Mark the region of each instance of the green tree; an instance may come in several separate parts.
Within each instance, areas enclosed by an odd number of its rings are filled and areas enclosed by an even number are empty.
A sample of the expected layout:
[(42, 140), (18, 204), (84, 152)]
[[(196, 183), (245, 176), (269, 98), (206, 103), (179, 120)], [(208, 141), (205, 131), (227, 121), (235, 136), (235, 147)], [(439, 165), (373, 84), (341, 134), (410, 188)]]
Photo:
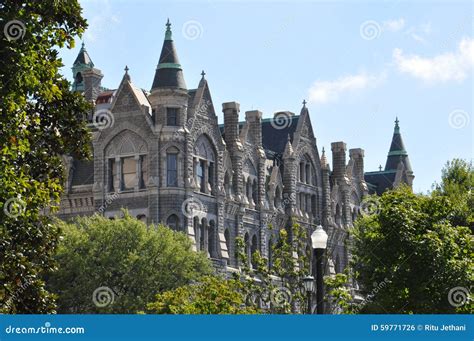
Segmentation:
[(41, 212), (58, 204), (63, 185), (63, 170), (61, 156), (67, 154), (77, 157), (89, 156), (89, 134), (85, 123), (81, 118), (90, 110), (90, 106), (79, 94), (71, 93), (69, 83), (57, 72), (62, 65), (57, 48), (74, 47), (74, 37), (83, 32), (86, 26), (78, 1), (57, 1), (53, 0), (35, 1), (5, 0), (0, 2), (0, 29), (2, 33), (0, 40), (0, 104), (0, 313), (41, 313), (54, 312), (54, 302), (51, 295), (45, 290), (42, 274), (51, 268), (52, 255), (57, 245), (58, 231)]
[(442, 171), (441, 184), (435, 184), (435, 189), (432, 194), (439, 197), (439, 195), (448, 197), (453, 206), (453, 210), (450, 215), (449, 219), (454, 226), (467, 226), (471, 228), (471, 231), (474, 231), (474, 166), (466, 161), (461, 159), (454, 159), (450, 162), (448, 161)]
[(58, 312), (63, 313), (134, 313), (145, 310), (146, 304), (152, 301), (156, 294), (189, 284), (212, 271), (210, 263), (204, 254), (193, 251), (189, 237), (182, 233), (174, 231), (162, 225), (148, 227), (143, 223), (133, 218), (125, 211), (124, 219), (110, 220), (99, 215), (79, 218), (72, 223), (67, 223), (60, 221), (56, 223), (63, 232), (64, 236), (59, 246), (56, 258), (58, 265), (58, 270), (50, 274), (47, 279), (48, 288), (57, 295)]
[(267, 312), (283, 314), (302, 312), (301, 307), (306, 307), (306, 295), (303, 284), (303, 278), (310, 273), (309, 258), (307, 251), (308, 232), (300, 225), (292, 220), (291, 225), (278, 231), (278, 242), (272, 245), (272, 264), (269, 264), (269, 260), (261, 255), (258, 250), (251, 255), (251, 261), (247, 256), (245, 244), (243, 238), (237, 238), (236, 249), (241, 271), (233, 274), (235, 279), (241, 280), (244, 284), (243, 289), (247, 298), (247, 305), (256, 308), (261, 303), (268, 308)]
[[(395, 190), (386, 192), (380, 197), (378, 213), (358, 219), (353, 230), (353, 266), (364, 294), (372, 298), (360, 311), (374, 313), (452, 313), (459, 311), (473, 310), (469, 302), (459, 307), (452, 303), (453, 297), (449, 297), (453, 288), (462, 287), (468, 292), (474, 278), (472, 235), (467, 227), (453, 226), (449, 219), (455, 208), (446, 196), (431, 196), (415, 195), (408, 187), (401, 187)], [(375, 294), (371, 289), (374, 285), (379, 288)]]
[(162, 314), (254, 314), (260, 312), (256, 308), (245, 306), (245, 296), (242, 291), (243, 283), (238, 280), (228, 279), (228, 280), (214, 276), (205, 276), (199, 282), (181, 287), (173, 290), (158, 294), (155, 302), (148, 304), (148, 312)]
[(324, 276), (325, 292), (325, 301), (329, 302), (333, 309), (333, 313), (340, 314), (351, 314), (353, 311), (353, 298), (350, 292), (349, 285), (349, 277), (347, 273), (339, 273), (332, 276)]

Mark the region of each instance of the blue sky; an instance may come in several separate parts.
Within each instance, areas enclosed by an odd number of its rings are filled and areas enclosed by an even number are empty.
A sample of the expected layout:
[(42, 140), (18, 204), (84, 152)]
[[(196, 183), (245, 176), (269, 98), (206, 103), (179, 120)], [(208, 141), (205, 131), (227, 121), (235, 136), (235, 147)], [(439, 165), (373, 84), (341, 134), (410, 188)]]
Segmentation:
[[(323, 1), (196, 1), (192, 2), (139, 0), (134, 1), (88, 0), (81, 3), (90, 26), (84, 37), (86, 47), (94, 63), (104, 74), (102, 84), (109, 88), (117, 88), (127, 64), (134, 84), (145, 89), (150, 89), (163, 41), (166, 18), (171, 20), (174, 39), (188, 88), (197, 88), (202, 68), (206, 72), (215, 107), (222, 123), (221, 102), (234, 101), (241, 103), (241, 119), (247, 110), (258, 109), (267, 117), (280, 110), (289, 110), (298, 114), (303, 100), (307, 99), (319, 150), (324, 146), (329, 151), (331, 142), (344, 140), (349, 148), (363, 148), (365, 152), (365, 171), (372, 171), (384, 166), (392, 135), (395, 117), (399, 118), (402, 133), (415, 174), (414, 189), (418, 192), (427, 192), (435, 181), (439, 181), (441, 169), (447, 160), (457, 157), (472, 160), (474, 147), (473, 87), (474, 51), (473, 1), (370, 1)], [(71, 67), (80, 47), (78, 38), (75, 50), (60, 50), (64, 65), (63, 73), (71, 80)]]

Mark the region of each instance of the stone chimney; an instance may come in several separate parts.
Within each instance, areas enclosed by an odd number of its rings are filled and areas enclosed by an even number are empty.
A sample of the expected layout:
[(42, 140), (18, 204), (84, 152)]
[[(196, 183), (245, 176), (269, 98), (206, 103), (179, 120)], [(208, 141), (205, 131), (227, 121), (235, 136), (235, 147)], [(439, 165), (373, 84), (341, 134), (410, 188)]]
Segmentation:
[(346, 168), (346, 144), (341, 141), (339, 142), (335, 142), (331, 143), (332, 156), (333, 170), (333, 175), (334, 179), (341, 179), (345, 176)]

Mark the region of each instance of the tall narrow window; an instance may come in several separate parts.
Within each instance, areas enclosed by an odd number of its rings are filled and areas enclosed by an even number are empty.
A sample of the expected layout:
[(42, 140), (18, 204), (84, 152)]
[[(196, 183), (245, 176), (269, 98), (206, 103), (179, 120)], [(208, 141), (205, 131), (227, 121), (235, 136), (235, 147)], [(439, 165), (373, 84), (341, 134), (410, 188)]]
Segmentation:
[(109, 178), (108, 185), (108, 189), (111, 193), (112, 192), (115, 190), (114, 186), (116, 178), (116, 167), (115, 160), (113, 159), (109, 159), (108, 162), (108, 175), (109, 173), (108, 180)]
[(177, 181), (177, 154), (175, 153), (168, 153), (167, 156), (167, 186), (170, 187), (176, 187), (178, 186)]
[(214, 187), (214, 164), (213, 162), (209, 162), (208, 171), (208, 181), (211, 188), (211, 193)]
[(122, 190), (133, 190), (135, 186), (137, 181), (136, 170), (136, 160), (132, 157), (128, 157), (126, 158), (122, 158), (122, 187), (121, 185)]
[(178, 108), (167, 108), (167, 125), (170, 126), (177, 126), (178, 124)]
[(173, 214), (169, 216), (167, 220), (166, 225), (176, 231), (178, 230), (179, 226), (179, 218), (174, 214)]
[(140, 171), (139, 184), (139, 188), (143, 189), (144, 188), (146, 187), (146, 184), (148, 180), (148, 175), (146, 161), (146, 155), (141, 155), (139, 160), (140, 162)]
[(197, 166), (197, 173), (198, 183), (200, 187), (200, 192), (205, 192), (205, 178), (204, 174), (205, 170), (205, 162), (202, 160), (200, 160)]

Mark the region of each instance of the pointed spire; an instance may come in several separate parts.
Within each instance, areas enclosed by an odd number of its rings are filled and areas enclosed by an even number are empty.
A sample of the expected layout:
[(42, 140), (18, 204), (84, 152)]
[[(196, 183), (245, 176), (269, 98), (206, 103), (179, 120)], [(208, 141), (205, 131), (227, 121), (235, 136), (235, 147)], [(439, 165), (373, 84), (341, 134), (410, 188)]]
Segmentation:
[(89, 55), (86, 50), (84, 41), (82, 41), (81, 46), (81, 48), (73, 64), (73, 66), (76, 65), (83, 65), (91, 67), (94, 67), (94, 65)]
[(152, 89), (159, 88), (173, 88), (186, 89), (186, 85), (184, 79), (181, 65), (179, 61), (172, 37), (171, 28), (171, 23), (167, 20), (166, 27), (165, 37), (158, 65), (155, 74)]
[(392, 170), (396, 170), (400, 162), (404, 163), (405, 168), (407, 171), (411, 171), (411, 167), (407, 152), (404, 145), (402, 137), (400, 131), (398, 116), (395, 121), (395, 125), (392, 140), (389, 151), (385, 168), (385, 171)]
[(325, 154), (325, 149), (323, 146), (322, 151), (321, 158), (320, 160), (322, 169), (326, 169), (328, 167), (328, 163), (327, 158)]
[(291, 142), (290, 134), (288, 134), (287, 145), (286, 143), (285, 149), (283, 155), (283, 157), (284, 159), (293, 157), (294, 151)]

